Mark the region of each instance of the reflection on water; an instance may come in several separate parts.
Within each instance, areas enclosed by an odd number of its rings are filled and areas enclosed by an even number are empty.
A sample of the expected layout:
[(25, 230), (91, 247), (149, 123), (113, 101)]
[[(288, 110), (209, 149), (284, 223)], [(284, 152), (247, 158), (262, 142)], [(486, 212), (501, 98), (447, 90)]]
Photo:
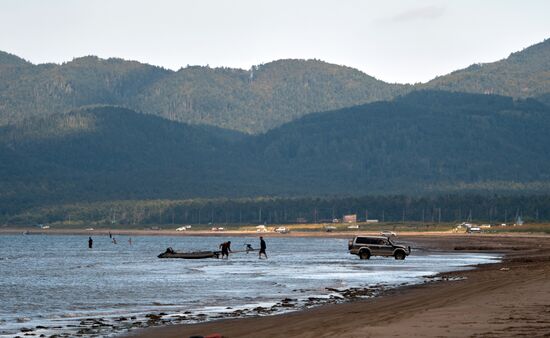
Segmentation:
[(254, 304), (272, 304), (286, 297), (303, 298), (328, 294), (327, 288), (361, 287), (378, 284), (393, 285), (422, 282), (424, 276), (446, 271), (463, 269), (471, 265), (490, 262), (499, 257), (488, 254), (452, 253), (436, 253), (417, 250), (403, 262), (389, 258), (379, 258), (363, 261), (347, 253), (347, 240), (322, 238), (266, 238), (269, 260), (259, 260), (256, 253), (234, 253), (229, 260), (207, 259), (197, 260), (159, 259), (155, 256), (170, 246), (177, 250), (215, 250), (221, 241), (232, 240), (232, 250), (242, 250), (247, 242), (258, 248), (259, 240), (255, 237), (163, 237), (159, 236), (133, 237), (131, 246), (127, 237), (116, 236), (118, 244), (113, 244), (107, 236), (94, 236), (94, 249), (87, 249), (87, 236), (73, 236), (8, 235), (0, 237), (0, 334), (11, 334), (23, 326), (50, 325), (54, 323), (67, 323), (67, 318), (80, 318), (142, 315), (152, 311), (161, 311), (169, 313), (182, 313), (186, 311), (213, 311)]

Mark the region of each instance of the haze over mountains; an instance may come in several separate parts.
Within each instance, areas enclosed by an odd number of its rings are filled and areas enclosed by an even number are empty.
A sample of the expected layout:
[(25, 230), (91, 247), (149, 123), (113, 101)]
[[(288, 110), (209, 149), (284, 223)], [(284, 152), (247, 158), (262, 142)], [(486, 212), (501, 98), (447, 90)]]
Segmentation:
[(285, 196), (357, 195), (398, 193), (417, 194), (473, 191), (508, 192), (548, 192), (550, 175), (546, 169), (550, 166), (550, 107), (542, 103), (550, 94), (550, 39), (494, 63), (470, 67), (416, 86), (384, 83), (356, 70), (315, 60), (280, 60), (246, 70), (199, 67), (189, 67), (175, 72), (131, 61), (86, 57), (61, 65), (33, 65), (13, 55), (0, 52), (0, 201), (7, 213), (38, 205), (87, 201), (165, 198), (226, 197), (272, 195)]

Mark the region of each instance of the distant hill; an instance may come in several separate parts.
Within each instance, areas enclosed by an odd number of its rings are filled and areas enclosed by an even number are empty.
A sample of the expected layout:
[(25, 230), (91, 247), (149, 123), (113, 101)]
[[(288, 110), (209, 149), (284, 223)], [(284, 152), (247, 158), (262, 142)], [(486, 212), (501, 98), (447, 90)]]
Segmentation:
[(311, 112), (333, 109), (379, 100), (390, 99), (396, 95), (407, 91), (409, 86), (384, 83), (352, 68), (334, 65), (315, 60), (282, 60), (254, 67), (248, 70), (191, 66), (175, 72), (137, 62), (118, 59), (102, 59), (92, 56), (79, 58), (61, 65), (49, 64), (33, 65), (4, 52), (0, 57), (0, 125), (19, 121), (27, 117), (48, 115), (72, 110), (87, 105), (99, 104), (124, 106), (177, 121), (198, 124), (206, 124), (251, 133), (262, 132)]
[(398, 94), (408, 91), (409, 86), (384, 83), (353, 68), (339, 66), (316, 60), (280, 60), (255, 67), (247, 71), (227, 68), (188, 67), (162, 79), (140, 94), (129, 105), (134, 108), (155, 113), (174, 120), (196, 123), (210, 124), (251, 133), (263, 132), (312, 112), (334, 109), (380, 100), (388, 100)]
[(9, 63), (0, 67), (0, 125), (21, 121), (28, 117), (41, 116), (67, 112), (84, 106), (97, 104), (122, 105), (128, 97), (133, 97), (139, 90), (169, 73), (163, 69), (131, 61), (126, 61), (119, 59), (109, 59), (105, 60), (94, 57), (83, 57), (61, 65), (49, 64), (33, 65), (28, 63), (20, 64)]
[(0, 127), (0, 199), (4, 212), (39, 205), (92, 201), (174, 198), (255, 196), (339, 196), (400, 193), (416, 194), (460, 192), (525, 192), (547, 191), (550, 186), (550, 154), (550, 107), (531, 99), (519, 100), (501, 96), (427, 91), (417, 91), (390, 102), (378, 102), (328, 112), (311, 114), (260, 135), (252, 136), (218, 128), (183, 124), (117, 107), (92, 107), (70, 113), (31, 118), (17, 124)]
[(20, 66), (31, 65), (30, 63), (15, 55), (1, 51), (0, 52), (0, 67), (16, 66)]
[(461, 92), (496, 94), (514, 97), (533, 97), (550, 93), (550, 38), (543, 42), (536, 44), (518, 52), (513, 53), (507, 58), (496, 62), (475, 64), (465, 69), (456, 71), (450, 74), (436, 78), (419, 87)]
[(512, 54), (509, 58), (493, 63), (477, 64), (416, 86), (385, 83), (355, 69), (315, 60), (281, 60), (255, 66), (248, 70), (189, 66), (176, 72), (137, 62), (113, 58), (103, 59), (93, 56), (77, 58), (61, 65), (51, 64), (34, 65), (11, 54), (0, 52), (0, 125), (17, 122), (29, 117), (64, 113), (88, 105), (117, 105), (176, 121), (194, 124), (206, 124), (253, 134), (261, 133), (311, 113), (338, 109), (383, 100), (390, 100), (413, 90), (430, 89), (487, 94), (497, 94), (519, 98), (538, 97), (545, 101), (550, 89), (550, 39)]
[(550, 108), (532, 99), (515, 101), (511, 98), (493, 95), (480, 95), (434, 91), (418, 91), (390, 102), (380, 102), (324, 113), (312, 114), (257, 137), (255, 148), (264, 162), (266, 172), (277, 177), (290, 187), (303, 192), (364, 194), (443, 192), (472, 190), (485, 191), (543, 190), (549, 187), (550, 175), (544, 168), (550, 164), (550, 157), (546, 149), (550, 146)]
[(6, 209), (9, 204), (21, 207), (39, 202), (43, 204), (53, 204), (79, 200), (84, 201), (166, 197), (172, 198), (228, 195), (237, 190), (244, 194), (248, 193), (245, 183), (233, 178), (239, 175), (250, 176), (245, 165), (237, 168), (232, 164), (242, 162), (243, 154), (236, 152), (234, 143), (241, 142), (246, 136), (236, 132), (205, 126), (194, 126), (173, 122), (154, 116), (137, 113), (124, 108), (110, 107), (95, 107), (68, 113), (30, 119), (16, 125), (0, 127), (0, 202)]

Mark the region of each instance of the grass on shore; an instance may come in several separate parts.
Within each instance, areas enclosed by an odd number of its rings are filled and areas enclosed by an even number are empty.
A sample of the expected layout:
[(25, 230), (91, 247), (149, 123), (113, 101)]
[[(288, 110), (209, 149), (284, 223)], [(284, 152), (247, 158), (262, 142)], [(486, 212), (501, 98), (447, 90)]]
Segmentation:
[[(353, 224), (333, 223), (295, 224), (280, 224), (266, 225), (266, 229), (271, 233), (279, 226), (288, 228), (292, 232), (326, 232), (329, 230), (335, 232), (347, 232), (352, 233), (359, 232), (370, 232), (377, 233), (383, 231), (392, 231), (397, 233), (406, 232), (434, 232), (465, 233), (465, 228), (457, 229), (457, 223), (452, 223), (390, 222), (378, 223), (357, 223), (359, 228), (349, 227)], [(48, 224), (51, 229), (74, 230), (84, 230), (90, 228), (97, 230), (154, 230), (173, 231), (183, 224), (133, 225), (109, 224), (101, 223), (69, 222), (65, 221)], [(489, 228), (482, 229), (482, 233), (541, 233), (550, 234), (550, 223), (530, 223), (519, 226), (500, 226), (496, 225)], [(203, 231), (210, 231), (214, 227), (221, 227), (226, 231), (254, 232), (255, 233), (257, 229), (255, 224), (245, 224), (241, 225), (237, 224), (192, 224), (188, 232)], [(13, 226), (17, 228), (29, 228), (30, 226), (25, 227), (19, 226)]]

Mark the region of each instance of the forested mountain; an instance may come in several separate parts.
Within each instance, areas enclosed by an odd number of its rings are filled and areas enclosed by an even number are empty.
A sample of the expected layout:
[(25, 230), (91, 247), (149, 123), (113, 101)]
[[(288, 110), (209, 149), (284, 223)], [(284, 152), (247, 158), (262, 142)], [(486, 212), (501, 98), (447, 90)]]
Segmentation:
[(519, 52), (512, 53), (508, 58), (496, 62), (475, 64), (465, 69), (456, 71), (450, 74), (436, 78), (426, 84), (418, 87), (462, 92), (496, 94), (514, 97), (534, 97), (550, 93), (550, 38), (542, 42), (531, 46)]
[(331, 112), (312, 114), (257, 137), (255, 147), (270, 174), (303, 191), (336, 192), (342, 193), (441, 192), (472, 190), (543, 190), (549, 188), (550, 175), (545, 168), (550, 165), (550, 157), (547, 150), (550, 146), (550, 108), (532, 99), (515, 101), (510, 97), (429, 91), (418, 91), (390, 102), (378, 102)]
[(508, 97), (419, 90), (390, 102), (377, 102), (330, 112), (311, 114), (261, 135), (251, 136), (214, 127), (187, 125), (117, 107), (99, 107), (83, 109), (70, 113), (28, 119), (18, 124), (0, 127), (0, 202), (4, 213), (38, 205), (93, 201), (166, 198), (260, 196), (265, 195), (288, 196), (356, 195), (401, 193), (420, 194), (435, 192), (466, 192), (547, 191), (550, 186), (550, 154), (550, 108), (532, 99), (514, 101)]
[(34, 65), (13, 55), (0, 52), (0, 125), (16, 122), (32, 116), (42, 116), (71, 111), (82, 106), (95, 104), (124, 106), (134, 110), (181, 122), (211, 125), (253, 134), (261, 133), (310, 113), (337, 109), (382, 100), (388, 100), (416, 89), (437, 89), (463, 92), (499, 94), (514, 97), (539, 97), (545, 101), (550, 90), (550, 39), (496, 62), (475, 65), (415, 86), (385, 83), (357, 70), (316, 60), (280, 60), (253, 67), (249, 70), (190, 66), (176, 72), (138, 62), (112, 58), (102, 59), (91, 56), (79, 58), (61, 65), (51, 64)]
[(352, 68), (334, 65), (315, 60), (282, 60), (255, 67), (248, 70), (191, 66), (175, 72), (141, 63), (119, 59), (102, 59), (92, 56), (79, 58), (61, 65), (50, 64), (34, 65), (3, 52), (0, 56), (0, 124), (7, 124), (23, 120), (28, 117), (48, 115), (72, 110), (86, 105), (101, 104), (124, 106), (172, 120), (197, 124), (207, 124), (252, 133), (264, 131), (314, 111), (321, 111), (391, 98), (408, 90), (408, 86), (387, 84)]
[(154, 84), (129, 104), (134, 108), (149, 112), (153, 112), (174, 120), (210, 124), (251, 133), (261, 132), (295, 119), (308, 113), (345, 107), (373, 101), (390, 99), (396, 95), (408, 91), (409, 86), (388, 84), (378, 80), (352, 68), (335, 65), (316, 60), (281, 60), (254, 67), (248, 71), (226, 68), (188, 67)]
[(233, 164), (243, 162), (243, 155), (234, 144), (242, 141), (245, 135), (215, 127), (186, 125), (116, 107), (96, 107), (65, 114), (59, 114), (30, 119), (16, 125), (0, 127), (0, 188), (1, 194), (0, 203), (5, 209), (9, 204), (21, 207), (39, 202), (45, 204), (79, 200), (84, 201), (166, 197), (173, 198), (227, 195), (237, 190), (247, 195), (246, 183), (234, 179), (237, 175), (250, 176), (245, 165), (237, 167)]
[(33, 65), (29, 63), (16, 63), (12, 62), (4, 64), (0, 67), (0, 124), (6, 124), (20, 121), (28, 117), (50, 115), (55, 113), (66, 112), (83, 106), (97, 104), (122, 105), (128, 98), (133, 96), (145, 86), (170, 73), (166, 70), (136, 62), (117, 59), (111, 59), (103, 60), (96, 57), (82, 57), (62, 65), (50, 64)]

